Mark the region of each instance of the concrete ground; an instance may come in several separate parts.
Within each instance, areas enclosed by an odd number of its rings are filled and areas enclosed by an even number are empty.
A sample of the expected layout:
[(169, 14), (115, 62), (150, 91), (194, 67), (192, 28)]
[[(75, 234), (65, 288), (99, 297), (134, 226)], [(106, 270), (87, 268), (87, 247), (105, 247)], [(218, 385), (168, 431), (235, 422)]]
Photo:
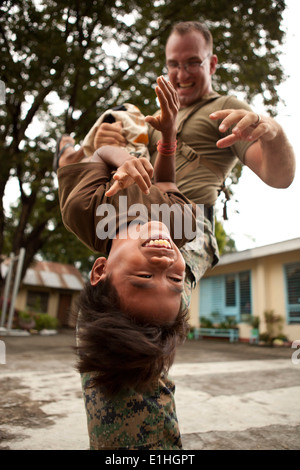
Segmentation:
[[(295, 350), (286, 347), (276, 348), (256, 346), (247, 344), (230, 344), (221, 340), (190, 340), (178, 350), (176, 360), (170, 375), (175, 379), (177, 412), (185, 450), (300, 450), (300, 361), (292, 362), (292, 356)], [(74, 331), (65, 330), (54, 336), (1, 337), (6, 349), (6, 364), (0, 364), (0, 450), (88, 450), (88, 439), (85, 413), (78, 375), (74, 369), (74, 355), (72, 348), (74, 341)]]

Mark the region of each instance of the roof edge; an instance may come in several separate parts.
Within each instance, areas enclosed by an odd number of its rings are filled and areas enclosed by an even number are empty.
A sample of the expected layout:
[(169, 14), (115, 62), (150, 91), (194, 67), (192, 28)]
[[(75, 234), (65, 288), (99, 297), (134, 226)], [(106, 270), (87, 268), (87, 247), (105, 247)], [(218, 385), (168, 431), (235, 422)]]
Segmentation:
[(220, 260), (217, 266), (240, 262), (258, 258), (292, 251), (296, 250), (300, 250), (300, 237), (292, 239), (274, 243), (269, 245), (266, 245), (232, 253), (225, 254), (220, 257)]

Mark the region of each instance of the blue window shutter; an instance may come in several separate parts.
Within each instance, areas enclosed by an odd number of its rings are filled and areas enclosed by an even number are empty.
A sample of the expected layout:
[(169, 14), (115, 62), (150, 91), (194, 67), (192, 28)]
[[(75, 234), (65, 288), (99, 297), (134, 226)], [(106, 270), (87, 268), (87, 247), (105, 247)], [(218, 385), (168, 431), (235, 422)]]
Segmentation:
[(204, 318), (203, 317), (207, 318), (210, 316), (213, 296), (212, 294), (213, 290), (213, 282), (214, 278), (205, 278), (200, 280), (200, 317)]
[(201, 279), (200, 284), (200, 316), (213, 319), (211, 316), (212, 313), (217, 313), (222, 314), (223, 307), (224, 303), (224, 280), (223, 276), (216, 276), (214, 277)]
[(224, 306), (225, 291), (224, 288), (224, 277), (222, 276), (215, 276), (214, 279), (212, 297), (212, 312), (218, 313), (222, 315)]
[(287, 322), (290, 324), (300, 323), (300, 263), (293, 263), (285, 266), (286, 291), (287, 307)]

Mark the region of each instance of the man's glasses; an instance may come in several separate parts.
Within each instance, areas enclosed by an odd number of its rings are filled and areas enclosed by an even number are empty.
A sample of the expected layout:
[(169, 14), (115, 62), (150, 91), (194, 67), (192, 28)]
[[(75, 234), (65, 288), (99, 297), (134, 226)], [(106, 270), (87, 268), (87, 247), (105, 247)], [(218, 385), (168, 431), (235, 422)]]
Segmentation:
[(212, 54), (208, 54), (202, 62), (196, 61), (187, 62), (187, 63), (181, 65), (175, 62), (168, 62), (166, 65), (169, 73), (174, 73), (175, 71), (179, 71), (182, 67), (186, 72), (191, 73), (197, 72), (197, 70), (201, 67), (202, 67), (205, 62), (211, 55)]

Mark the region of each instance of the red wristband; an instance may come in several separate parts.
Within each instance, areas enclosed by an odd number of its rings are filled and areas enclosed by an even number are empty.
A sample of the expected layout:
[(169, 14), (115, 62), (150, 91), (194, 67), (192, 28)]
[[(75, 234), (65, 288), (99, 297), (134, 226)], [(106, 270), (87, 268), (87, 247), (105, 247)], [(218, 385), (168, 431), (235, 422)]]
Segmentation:
[(177, 146), (177, 139), (175, 142), (169, 143), (163, 143), (160, 141), (158, 141), (157, 146), (157, 150), (160, 154), (168, 156), (173, 154), (176, 152)]

